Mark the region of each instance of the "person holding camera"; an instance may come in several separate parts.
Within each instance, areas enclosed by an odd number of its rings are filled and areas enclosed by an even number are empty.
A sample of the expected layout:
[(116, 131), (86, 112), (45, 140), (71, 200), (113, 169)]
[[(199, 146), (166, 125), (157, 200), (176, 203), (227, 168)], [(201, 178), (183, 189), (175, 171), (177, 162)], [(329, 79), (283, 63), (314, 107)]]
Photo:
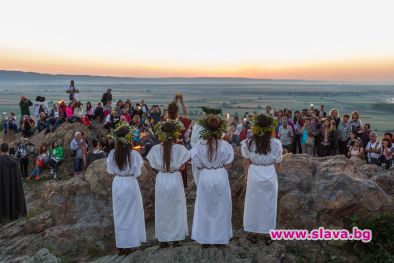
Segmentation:
[(11, 112), (8, 117), (4, 120), (3, 125), (3, 130), (4, 134), (7, 134), (9, 130), (14, 130), (15, 133), (19, 132), (18, 131), (18, 129), (16, 121), (15, 113)]
[(74, 80), (71, 80), (70, 83), (69, 87), (66, 87), (66, 93), (70, 94), (69, 95), (69, 100), (72, 101), (78, 101), (78, 96), (76, 95), (80, 92), (79, 91), (75, 86), (75, 84)]
[(20, 109), (21, 113), (21, 116), (27, 115), (30, 116), (30, 111), (29, 107), (33, 106), (33, 103), (25, 96), (21, 96), (21, 98), (19, 104)]

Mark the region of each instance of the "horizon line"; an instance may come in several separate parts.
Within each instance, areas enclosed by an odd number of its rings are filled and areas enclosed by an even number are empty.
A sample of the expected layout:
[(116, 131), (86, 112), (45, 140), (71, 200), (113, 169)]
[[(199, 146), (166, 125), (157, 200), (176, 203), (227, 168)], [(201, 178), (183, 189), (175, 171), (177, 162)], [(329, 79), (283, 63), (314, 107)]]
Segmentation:
[(62, 76), (85, 77), (113, 78), (117, 78), (142, 79), (158, 79), (156, 80), (165, 79), (191, 79), (189, 80), (196, 79), (242, 79), (246, 80), (267, 81), (288, 81), (311, 82), (322, 82), (332, 84), (369, 84), (390, 85), (394, 85), (394, 82), (390, 82), (384, 81), (380, 82), (378, 81), (374, 82), (368, 81), (359, 81), (337, 80), (332, 80), (310, 79), (311, 80), (303, 79), (299, 79), (277, 78), (256, 78), (248, 77), (226, 76), (198, 76), (194, 77), (180, 76), (158, 77), (153, 76), (151, 77), (139, 77), (123, 75), (118, 76), (112, 75), (104, 75), (98, 74), (94, 75), (90, 74), (82, 74), (58, 73), (54, 73), (34, 71), (29, 71), (10, 69), (6, 69), (0, 68), (0, 71), (7, 72), (22, 73), (43, 75), (56, 76)]

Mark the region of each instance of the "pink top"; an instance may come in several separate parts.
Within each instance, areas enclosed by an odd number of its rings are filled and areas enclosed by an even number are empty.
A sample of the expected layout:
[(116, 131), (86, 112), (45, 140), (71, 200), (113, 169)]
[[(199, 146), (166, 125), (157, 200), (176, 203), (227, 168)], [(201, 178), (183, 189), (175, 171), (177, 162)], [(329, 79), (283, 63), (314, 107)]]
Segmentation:
[(67, 117), (71, 117), (75, 114), (73, 114), (73, 110), (72, 106), (68, 106), (66, 110), (66, 115)]

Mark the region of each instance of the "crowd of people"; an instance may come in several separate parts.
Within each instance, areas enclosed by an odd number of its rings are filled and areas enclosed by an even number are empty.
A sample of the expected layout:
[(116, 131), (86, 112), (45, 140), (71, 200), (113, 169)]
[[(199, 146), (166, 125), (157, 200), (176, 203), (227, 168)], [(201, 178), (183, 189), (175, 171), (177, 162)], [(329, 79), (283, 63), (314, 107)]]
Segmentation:
[[(143, 100), (134, 107), (130, 100), (119, 100), (113, 108), (111, 89), (104, 93), (100, 102), (95, 109), (88, 101), (85, 112), (77, 98), (79, 91), (72, 80), (67, 90), (70, 101), (67, 107), (62, 101), (51, 109), (59, 114), (48, 113), (44, 98), (39, 97), (40, 106), (35, 107), (36, 122), (30, 116), (29, 107), (33, 105), (25, 96), (21, 100), (22, 120), (44, 128), (49, 133), (63, 122), (80, 122), (89, 127), (91, 121), (95, 119), (109, 130), (109, 135), (89, 140), (82, 132), (78, 131), (68, 146), (72, 153), (74, 175), (79, 176), (92, 161), (106, 158), (107, 172), (114, 176), (112, 187), (112, 196), (116, 246), (121, 255), (130, 253), (132, 248), (139, 247), (146, 239), (143, 203), (137, 177), (141, 175), (144, 159), (157, 171), (155, 189), (155, 235), (160, 243), (160, 247), (179, 246), (189, 233), (185, 192), (189, 163), (197, 189), (191, 237), (205, 248), (214, 245), (227, 245), (233, 234), (231, 218), (232, 211), (230, 186), (228, 172), (234, 159), (233, 146), (240, 146), (243, 159), (244, 176), (247, 183), (243, 221), (244, 230), (249, 233), (248, 240), (255, 244), (261, 237), (268, 246), (272, 242), (268, 233), (275, 228), (278, 191), (277, 173), (284, 154), (289, 153), (324, 157), (340, 154), (357, 161), (365, 160), (369, 163), (390, 168), (393, 159), (392, 134), (387, 132), (381, 142), (369, 124), (363, 124), (358, 111), (340, 116), (338, 109), (331, 109), (327, 115), (323, 104), (319, 109), (311, 108), (293, 112), (288, 109), (273, 111), (268, 105), (263, 113), (245, 113), (241, 121), (239, 116), (221, 118), (221, 109), (203, 107), (204, 116), (192, 126), (182, 94), (177, 94), (163, 112), (156, 104), (150, 108)], [(30, 133), (25, 133), (13, 153), (6, 143), (1, 145), (0, 168), (1, 175), (19, 159), (20, 171), (11, 171), (25, 177), (39, 179), (40, 171), (49, 165), (53, 177), (57, 179), (59, 168), (65, 158), (63, 148), (55, 141), (48, 147), (44, 145), (39, 146), (34, 169), (28, 174), (29, 156), (35, 152), (35, 147), (29, 141)], [(21, 201), (12, 216), (1, 211), (0, 219), (8, 216), (12, 219), (27, 212), (22, 191), (16, 191), (14, 199)], [(19, 129), (9, 125), (6, 131)], [(10, 117), (15, 124), (15, 119)]]
[[(355, 111), (350, 114), (344, 114), (341, 116), (338, 109), (334, 108), (327, 113), (323, 104), (316, 110), (313, 105), (308, 109), (298, 110), (294, 111), (287, 109), (272, 111), (271, 106), (266, 106), (265, 110), (265, 114), (271, 116), (277, 120), (277, 125), (275, 131), (275, 137), (279, 139), (282, 143), (284, 153), (305, 154), (322, 157), (342, 154), (353, 160), (357, 160), (364, 161), (370, 164), (382, 165), (387, 169), (391, 168), (394, 151), (394, 138), (392, 132), (385, 132), (381, 141), (379, 141), (377, 132), (373, 131), (369, 123), (363, 124), (359, 112)], [(237, 146), (242, 141), (251, 136), (252, 132), (252, 128), (251, 121), (255, 113), (245, 113), (241, 122), (239, 117), (235, 117), (231, 124), (229, 131), (232, 144)]]
[[(28, 138), (37, 132), (52, 132), (65, 122), (73, 123), (80, 122), (90, 128), (93, 120), (101, 123), (109, 131), (115, 129), (119, 123), (127, 123), (136, 128), (133, 134), (133, 145), (145, 158), (153, 146), (159, 143), (159, 139), (155, 136), (154, 126), (170, 117), (175, 120), (174, 112), (178, 110), (178, 104), (182, 112), (180, 118), (186, 128), (182, 133), (182, 139), (186, 148), (191, 150), (193, 126), (182, 94), (176, 94), (173, 104), (163, 110), (157, 105), (148, 106), (143, 99), (134, 105), (130, 99), (113, 102), (112, 89), (108, 88), (102, 96), (101, 101), (94, 107), (89, 100), (85, 106), (78, 99), (79, 91), (72, 80), (66, 90), (69, 101), (61, 100), (53, 104), (51, 110), (48, 106), (45, 97), (37, 96), (33, 104), (26, 96), (22, 96), (19, 104), (22, 117), (18, 125), (15, 113), (11, 112), (7, 117), (3, 116), (3, 133), (7, 133), (11, 130), (16, 133), (21, 132), (22, 138), (17, 145), (15, 153), (20, 161), (23, 177), (40, 179), (40, 171), (46, 167), (50, 169), (54, 178), (58, 178), (58, 170), (64, 159), (63, 148), (56, 142), (45, 142), (52, 145), (39, 145), (37, 150), (32, 146)], [(381, 142), (369, 123), (363, 124), (359, 112), (355, 111), (341, 116), (338, 109), (332, 108), (327, 114), (323, 104), (318, 109), (311, 105), (308, 109), (296, 110), (285, 109), (272, 111), (271, 105), (265, 107), (265, 114), (274, 118), (277, 122), (274, 136), (281, 141), (284, 153), (303, 154), (322, 157), (342, 154), (353, 160), (358, 160), (388, 168), (392, 167), (394, 150), (393, 146), (394, 138), (392, 133), (386, 132)], [(106, 157), (114, 147), (114, 142), (108, 137), (86, 139), (83, 133), (78, 132), (69, 147), (72, 151), (74, 175), (79, 175), (94, 160)], [(227, 113), (226, 119), (228, 127), (224, 132), (226, 139), (234, 146), (238, 146), (253, 134), (252, 129), (252, 120), (258, 112), (247, 112), (242, 116), (232, 116)], [(34, 155), (35, 166), (32, 172), (28, 173), (29, 160)], [(33, 107), (33, 115), (29, 110)]]

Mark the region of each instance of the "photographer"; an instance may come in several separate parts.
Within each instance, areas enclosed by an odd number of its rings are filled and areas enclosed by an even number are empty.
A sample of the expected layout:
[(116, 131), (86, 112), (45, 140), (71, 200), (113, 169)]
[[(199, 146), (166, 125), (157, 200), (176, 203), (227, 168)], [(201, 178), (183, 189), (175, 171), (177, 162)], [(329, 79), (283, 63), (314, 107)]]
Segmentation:
[(3, 130), (4, 134), (7, 134), (8, 132), (8, 130), (14, 130), (15, 133), (19, 132), (17, 127), (15, 113), (11, 112), (8, 117), (4, 120), (3, 125)]
[(19, 104), (19, 105), (21, 112), (21, 116), (28, 115), (26, 116), (30, 116), (30, 111), (29, 107), (32, 106), (33, 106), (33, 104), (27, 97), (23, 96), (22, 95)]

